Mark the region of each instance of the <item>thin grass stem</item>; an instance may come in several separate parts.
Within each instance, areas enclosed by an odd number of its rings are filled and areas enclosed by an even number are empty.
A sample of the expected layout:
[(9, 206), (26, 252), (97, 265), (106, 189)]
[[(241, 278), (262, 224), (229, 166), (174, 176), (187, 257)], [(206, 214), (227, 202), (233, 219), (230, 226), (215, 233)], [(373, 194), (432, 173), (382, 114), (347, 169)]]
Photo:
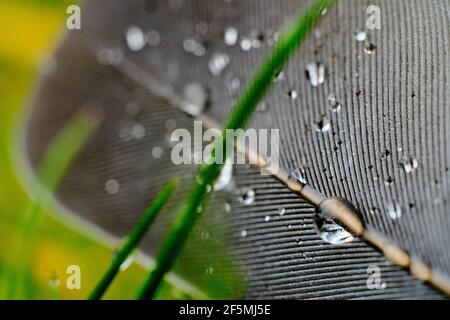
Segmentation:
[(100, 300), (118, 273), (122, 265), (133, 251), (138, 247), (150, 226), (153, 222), (162, 208), (174, 191), (179, 183), (179, 180), (170, 180), (163, 188), (144, 213), (128, 236), (126, 241), (117, 253), (110, 266), (94, 289), (89, 297), (89, 300)]
[[(282, 33), (274, 50), (268, 58), (264, 61), (262, 66), (256, 74), (240, 99), (234, 107), (232, 113), (225, 126), (226, 129), (240, 129), (246, 127), (258, 104), (269, 90), (274, 79), (281, 70), (294, 51), (305, 39), (326, 8), (333, 4), (334, 0), (316, 0), (308, 9), (299, 15), (298, 19), (287, 26)], [(202, 209), (209, 196), (211, 186), (220, 174), (223, 164), (213, 160), (213, 164), (201, 166), (196, 180), (191, 187), (187, 203), (183, 206), (171, 232), (164, 241), (156, 258), (156, 264), (143, 285), (137, 299), (154, 299), (160, 287), (165, 274), (173, 267)], [(218, 148), (222, 148), (222, 155), (226, 158), (229, 144), (234, 144), (234, 141), (230, 141), (224, 131), (221, 138), (217, 140), (212, 155), (215, 160)]]
[(34, 256), (34, 250), (43, 217), (42, 210), (44, 206), (44, 193), (54, 193), (63, 179), (66, 173), (83, 148), (87, 144), (88, 139), (96, 128), (99, 122), (97, 115), (85, 109), (82, 109), (70, 119), (55, 137), (48, 147), (37, 169), (37, 173), (40, 181), (46, 188), (45, 192), (41, 188), (31, 201), (22, 226), (20, 231), (21, 236), (18, 240), (16, 251), (18, 255), (16, 258), (18, 267), (17, 272), (12, 275), (6, 285), (8, 299), (20, 299), (29, 298), (29, 286), (26, 285), (26, 274), (31, 269)]

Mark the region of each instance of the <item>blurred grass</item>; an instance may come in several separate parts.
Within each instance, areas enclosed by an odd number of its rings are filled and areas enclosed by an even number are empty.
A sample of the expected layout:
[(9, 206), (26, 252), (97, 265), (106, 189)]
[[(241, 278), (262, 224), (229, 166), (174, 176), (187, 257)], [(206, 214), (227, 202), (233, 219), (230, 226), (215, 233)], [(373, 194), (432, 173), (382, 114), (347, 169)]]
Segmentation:
[[(15, 131), (16, 124), (23, 114), (23, 109), (37, 76), (38, 66), (52, 48), (63, 28), (67, 5), (76, 3), (64, 0), (15, 0), (0, 2), (0, 87), (0, 109), (2, 113), (0, 128), (0, 239), (1, 244), (0, 257), (0, 299), (6, 299), (6, 282), (21, 268), (16, 263), (14, 248), (20, 243), (20, 231), (26, 221), (26, 214), (32, 204), (32, 200), (16, 177), (14, 165)], [(26, 294), (15, 298), (40, 299), (51, 299), (57, 297), (64, 299), (84, 299), (91, 291), (111, 262), (112, 256), (112, 248), (103, 245), (52, 218), (52, 206), (38, 209), (44, 214), (38, 237), (33, 244), (36, 258), (33, 262), (32, 267), (25, 271), (25, 280), (29, 289)], [(132, 264), (126, 271), (121, 273), (106, 295), (105, 299), (133, 299), (147, 272), (136, 264)], [(73, 264), (81, 266), (81, 290), (68, 290), (64, 284), (67, 278), (66, 267)], [(175, 298), (180, 299), (189, 297), (184, 291), (169, 285), (165, 285), (160, 299)], [(60, 282), (59, 286), (51, 285)]]
[[(45, 205), (45, 194), (49, 192), (52, 194), (57, 191), (58, 187), (66, 173), (79, 154), (83, 149), (89, 138), (97, 127), (100, 121), (99, 117), (87, 109), (82, 108), (69, 120), (55, 137), (47, 149), (44, 156), (39, 165), (38, 172), (39, 179), (47, 191), (44, 191), (42, 187), (36, 186), (33, 196), (31, 194), (30, 206), (26, 212), (25, 220), (22, 226), (18, 231), (19, 237), (17, 247), (12, 250), (16, 255), (16, 259), (13, 261), (16, 265), (16, 274), (4, 279), (7, 284), (7, 299), (26, 298), (30, 298), (29, 292), (33, 292), (29, 285), (28, 287), (25, 275), (32, 266), (35, 258), (34, 244), (40, 235), (41, 227), (41, 223), (43, 218), (42, 209)], [(52, 275), (53, 283), (57, 283), (56, 275)]]
[(126, 238), (125, 242), (117, 252), (110, 266), (89, 297), (90, 300), (97, 300), (101, 299), (126, 261), (132, 256), (133, 251), (137, 249), (148, 230), (167, 201), (171, 196), (179, 184), (179, 180), (170, 180), (163, 188), (158, 195), (152, 202), (142, 215), (133, 229)]

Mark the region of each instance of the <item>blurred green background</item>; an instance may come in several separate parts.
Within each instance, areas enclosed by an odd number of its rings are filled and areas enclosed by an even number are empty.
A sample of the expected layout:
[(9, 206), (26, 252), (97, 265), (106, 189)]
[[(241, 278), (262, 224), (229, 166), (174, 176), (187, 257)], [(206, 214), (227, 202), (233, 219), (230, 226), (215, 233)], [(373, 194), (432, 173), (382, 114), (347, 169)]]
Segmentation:
[[(0, 299), (85, 299), (111, 261), (114, 244), (101, 243), (86, 235), (61, 223), (51, 215), (51, 206), (36, 207), (31, 199), (38, 195), (29, 192), (30, 188), (16, 174), (21, 170), (17, 162), (17, 133), (24, 125), (20, 123), (24, 115), (24, 109), (36, 84), (39, 66), (51, 52), (57, 42), (63, 35), (67, 6), (77, 2), (62, 0), (13, 0), (15, 1), (0, 1), (0, 109), (2, 113), (0, 127), (0, 295)], [(135, 297), (141, 284), (147, 273), (140, 265), (134, 263), (124, 271), (120, 273), (105, 297), (111, 299), (130, 299)], [(185, 292), (192, 292), (182, 283), (170, 281), (176, 285), (166, 284), (158, 297), (163, 299), (174, 298), (179, 299), (193, 297)], [(67, 279), (66, 268), (73, 264), (81, 266), (81, 290), (68, 290), (65, 284)], [(28, 232), (29, 216), (33, 208), (38, 212), (41, 221), (33, 223), (35, 238), (22, 236)]]

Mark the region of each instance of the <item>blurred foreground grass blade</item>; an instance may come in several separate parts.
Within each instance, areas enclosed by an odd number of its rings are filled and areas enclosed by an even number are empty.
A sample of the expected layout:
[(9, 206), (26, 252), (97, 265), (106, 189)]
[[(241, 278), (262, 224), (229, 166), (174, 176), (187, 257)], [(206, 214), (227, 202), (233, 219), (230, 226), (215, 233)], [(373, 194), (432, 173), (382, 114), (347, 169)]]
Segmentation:
[(179, 184), (179, 180), (173, 180), (168, 182), (144, 213), (134, 228), (129, 234), (125, 243), (117, 253), (109, 268), (105, 273), (89, 297), (89, 300), (97, 300), (101, 298), (112, 282), (117, 274), (121, 266), (132, 252), (137, 248), (152, 223), (155, 219), (162, 208)]
[(59, 185), (67, 171), (85, 145), (88, 139), (99, 123), (99, 116), (91, 111), (83, 108), (75, 114), (60, 131), (48, 147), (37, 169), (40, 182), (45, 186), (46, 191), (40, 190), (34, 196), (23, 225), (21, 229), (21, 235), (16, 249), (18, 269), (16, 273), (7, 280), (7, 294), (9, 299), (21, 299), (28, 298), (30, 289), (25, 283), (26, 275), (30, 268), (34, 257), (34, 247), (42, 218), (42, 209), (44, 201), (44, 193), (48, 193), (52, 194), (56, 192)]
[(84, 108), (73, 116), (55, 138), (47, 150), (39, 165), (38, 172), (40, 180), (47, 189), (51, 192), (56, 192), (56, 190), (73, 161), (85, 145), (89, 137), (98, 124), (98, 116)]
[[(276, 76), (282, 69), (289, 57), (305, 39), (326, 8), (332, 5), (333, 0), (317, 0), (295, 21), (287, 26), (283, 31), (275, 48), (251, 81), (243, 95), (234, 107), (231, 115), (224, 129), (238, 129), (245, 128), (248, 123), (258, 104), (267, 92)], [(208, 198), (211, 187), (219, 175), (223, 165), (218, 163), (224, 161), (216, 161), (200, 168), (196, 182), (192, 185), (187, 202), (182, 208), (181, 213), (177, 219), (171, 232), (164, 241), (156, 259), (156, 265), (145, 282), (138, 297), (140, 299), (153, 299), (157, 293), (165, 274), (172, 268), (201, 211), (204, 204)], [(212, 154), (214, 160), (220, 159), (223, 157), (215, 157), (218, 151), (226, 159), (228, 150), (227, 146), (235, 142), (229, 140), (224, 132), (221, 138), (217, 139)]]

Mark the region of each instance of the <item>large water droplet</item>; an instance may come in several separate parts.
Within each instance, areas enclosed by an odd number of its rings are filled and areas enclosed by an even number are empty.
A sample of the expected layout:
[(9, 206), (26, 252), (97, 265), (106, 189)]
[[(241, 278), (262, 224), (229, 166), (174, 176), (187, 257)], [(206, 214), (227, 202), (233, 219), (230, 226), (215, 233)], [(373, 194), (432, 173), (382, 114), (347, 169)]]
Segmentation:
[(208, 63), (209, 71), (210, 71), (212, 75), (217, 76), (221, 74), (223, 70), (227, 67), (230, 61), (230, 59), (228, 55), (223, 53), (214, 53)]
[(146, 44), (146, 37), (142, 30), (138, 27), (137, 26), (133, 26), (129, 28), (128, 29), (126, 33), (126, 39), (127, 45), (131, 51), (138, 51), (142, 49)]
[(242, 204), (246, 205), (250, 205), (254, 202), (255, 198), (255, 194), (254, 190), (248, 187), (245, 187), (240, 190), (239, 200)]
[(315, 215), (313, 221), (317, 232), (322, 240), (328, 243), (336, 245), (352, 242), (354, 239), (353, 235), (333, 219), (329, 217), (323, 215), (320, 210), (316, 210)]
[(325, 78), (325, 69), (323, 65), (319, 63), (309, 63), (306, 67), (306, 75), (309, 81), (312, 86), (316, 87), (323, 83)]
[(340, 111), (341, 107), (341, 105), (339, 101), (338, 101), (334, 95), (335, 94), (330, 94), (328, 97), (329, 107), (332, 112), (336, 112)]
[(242, 235), (240, 236), (244, 238), (247, 237), (248, 234), (246, 230), (242, 230), (240, 235)]
[(230, 27), (226, 29), (224, 35), (224, 41), (227, 45), (232, 46), (233, 46), (237, 43), (238, 37), (239, 36), (238, 33), (237, 29), (233, 28), (234, 27)]
[(328, 132), (331, 128), (331, 124), (329, 118), (326, 116), (322, 116), (322, 118), (315, 124), (316, 126), (316, 131), (319, 132), (323, 133)]

